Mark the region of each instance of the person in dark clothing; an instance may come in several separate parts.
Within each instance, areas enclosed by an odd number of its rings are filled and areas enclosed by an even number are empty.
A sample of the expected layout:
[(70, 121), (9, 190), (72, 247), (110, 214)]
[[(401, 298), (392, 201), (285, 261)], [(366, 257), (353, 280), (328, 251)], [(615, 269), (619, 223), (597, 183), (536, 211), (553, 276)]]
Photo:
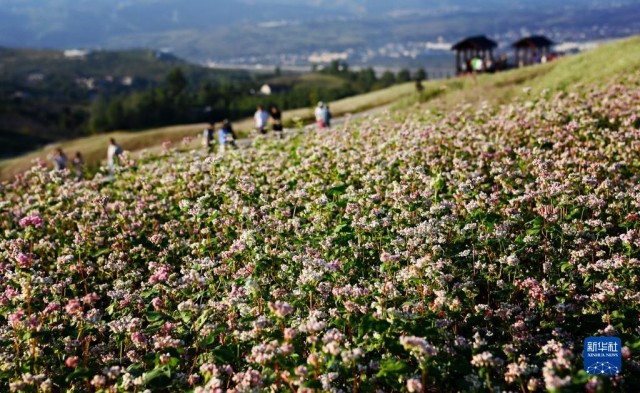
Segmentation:
[(330, 108), (328, 104), (325, 105), (324, 119), (325, 127), (330, 128), (331, 126), (332, 114)]
[(272, 127), (273, 131), (277, 133), (281, 139), (283, 137), (283, 133), (282, 114), (278, 107), (274, 105), (273, 104), (270, 108), (270, 114), (272, 121)]
[(225, 119), (221, 124), (218, 134), (220, 148), (220, 152), (224, 152), (228, 146), (234, 149), (238, 149), (235, 141), (236, 139), (236, 135), (229, 120)]
[(211, 152), (213, 141), (215, 125), (213, 123), (209, 123), (209, 125), (203, 130), (202, 137), (203, 137), (202, 142), (204, 147), (210, 152)]
[(222, 123), (222, 126), (226, 131), (232, 137), (234, 141), (237, 140), (237, 137), (234, 130), (233, 129), (232, 125), (228, 119), (224, 119)]
[(84, 175), (84, 165), (85, 163), (82, 155), (81, 152), (77, 151), (74, 158), (72, 162), (75, 169), (75, 174), (78, 181), (82, 180)]
[(61, 171), (65, 169), (69, 160), (68, 159), (68, 158), (61, 148), (57, 148), (53, 158), (55, 168), (57, 171)]

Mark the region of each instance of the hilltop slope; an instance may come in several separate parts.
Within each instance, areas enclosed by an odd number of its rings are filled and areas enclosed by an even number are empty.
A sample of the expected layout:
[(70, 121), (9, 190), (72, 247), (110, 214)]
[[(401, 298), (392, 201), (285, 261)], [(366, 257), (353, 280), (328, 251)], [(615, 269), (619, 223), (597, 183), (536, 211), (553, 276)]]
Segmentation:
[[(543, 90), (548, 82), (566, 80), (562, 68), (584, 61), (577, 58), (547, 66), (542, 74), (509, 87), (497, 84), (515, 76), (531, 78), (536, 68), (477, 79), (488, 99), (477, 105), (431, 102), (375, 115), (334, 130), (296, 134), (291, 139), (255, 138), (250, 148), (219, 154), (173, 149), (124, 159), (112, 182), (74, 180), (39, 167), (0, 188), (0, 269), (4, 276), (0, 283), (0, 391), (81, 390), (91, 388), (117, 391), (152, 390), (209, 392), (223, 386), (234, 391), (445, 391), (640, 391), (640, 293), (637, 288), (640, 250), (640, 159), (640, 73), (634, 68), (594, 85), (567, 84), (563, 91)], [(619, 377), (587, 375), (582, 356), (584, 338), (617, 336), (622, 342)], [(521, 92), (528, 82), (536, 91)], [(511, 95), (508, 105), (498, 102)]]
[[(416, 94), (412, 84), (402, 85), (364, 95), (341, 100), (331, 104), (335, 116), (365, 110), (372, 107), (396, 103), (394, 110), (400, 110), (422, 100), (429, 108), (444, 110), (460, 103), (476, 103), (486, 100), (496, 103), (508, 103), (516, 97), (524, 95), (523, 87), (531, 87), (536, 94), (545, 89), (556, 91), (578, 83), (605, 83), (611, 79), (626, 74), (633, 74), (640, 66), (640, 37), (634, 37), (613, 43), (579, 55), (561, 59), (555, 62), (493, 75), (484, 75), (475, 80), (471, 78), (459, 78), (443, 81), (438, 80), (425, 83), (425, 91), (420, 97)], [(94, 165), (104, 159), (106, 142), (112, 136), (123, 142), (126, 149), (133, 151), (157, 146), (164, 141), (180, 142), (184, 137), (195, 137), (205, 124), (194, 124), (133, 133), (117, 132), (71, 141), (59, 145), (67, 151), (82, 151), (90, 164)], [(34, 159), (44, 159), (51, 149), (34, 152), (15, 159), (0, 161), (0, 179), (7, 179), (29, 168)], [(312, 109), (302, 109), (285, 113), (285, 119), (299, 118), (303, 120), (312, 118)], [(237, 128), (246, 131), (251, 129), (251, 120), (238, 122)]]

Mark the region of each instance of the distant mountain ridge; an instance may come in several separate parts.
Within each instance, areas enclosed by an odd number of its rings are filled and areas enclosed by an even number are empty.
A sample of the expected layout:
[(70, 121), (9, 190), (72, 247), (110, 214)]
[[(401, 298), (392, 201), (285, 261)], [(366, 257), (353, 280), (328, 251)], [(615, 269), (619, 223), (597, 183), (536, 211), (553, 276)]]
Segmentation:
[(206, 0), (0, 0), (0, 46), (54, 48), (97, 48), (116, 49), (136, 47), (170, 48), (180, 56), (195, 60), (243, 55), (258, 55), (270, 52), (325, 48), (344, 48), (385, 40), (429, 39), (443, 35), (453, 37), (485, 30), (489, 33), (509, 29), (533, 29), (551, 25), (560, 29), (573, 24), (593, 28), (608, 26), (625, 26), (640, 18), (640, 0), (567, 0), (560, 3), (550, 0), (540, 0), (535, 2), (503, 0), (457, 0), (226, 0), (222, 3)]

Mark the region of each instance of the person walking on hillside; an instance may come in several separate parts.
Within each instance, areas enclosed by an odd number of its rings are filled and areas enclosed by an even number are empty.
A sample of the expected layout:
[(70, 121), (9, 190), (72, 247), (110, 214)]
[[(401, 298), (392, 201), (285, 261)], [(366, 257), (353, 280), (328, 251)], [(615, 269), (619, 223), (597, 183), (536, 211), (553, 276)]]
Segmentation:
[(209, 123), (207, 127), (203, 130), (202, 137), (202, 142), (204, 147), (210, 152), (212, 147), (215, 127), (214, 123)]
[(483, 61), (480, 57), (476, 56), (474, 56), (471, 60), (471, 65), (473, 78), (475, 79), (478, 73), (482, 73), (484, 70), (484, 65)]
[(254, 117), (256, 130), (262, 134), (266, 134), (267, 130), (266, 129), (269, 116), (269, 115), (262, 105), (258, 105)]
[(236, 139), (237, 141), (237, 136), (233, 128), (231, 123), (228, 119), (224, 119), (222, 123), (223, 128), (226, 130), (227, 134), (231, 136), (231, 139), (233, 147), (236, 147), (235, 142)]
[(56, 172), (57, 171), (61, 171), (65, 169), (68, 163), (68, 158), (61, 148), (57, 148), (53, 157), (54, 164)]
[(84, 175), (84, 160), (82, 155), (81, 152), (77, 151), (74, 158), (72, 162), (75, 169), (76, 180), (80, 181), (81, 180), (83, 179)]
[(123, 153), (122, 147), (118, 144), (114, 138), (110, 138), (110, 143), (107, 151), (107, 155), (109, 170), (110, 175), (113, 176), (115, 167), (117, 161), (119, 161), (119, 156)]
[(325, 104), (324, 119), (325, 127), (330, 128), (331, 126), (332, 114), (330, 108), (328, 104)]
[(283, 131), (282, 116), (281, 112), (277, 106), (273, 104), (270, 108), (270, 114), (272, 121), (272, 128), (275, 133), (281, 138), (283, 137)]
[(220, 146), (219, 149), (220, 153), (224, 153), (227, 149), (227, 145), (234, 149), (237, 149), (237, 146), (235, 142), (236, 136), (234, 131), (229, 121), (225, 119), (221, 124), (221, 126), (218, 132), (218, 141)]
[(315, 116), (316, 123), (319, 130), (320, 130), (324, 129), (326, 124), (325, 124), (327, 116), (327, 111), (326, 107), (322, 101), (320, 101), (317, 105), (314, 112)]

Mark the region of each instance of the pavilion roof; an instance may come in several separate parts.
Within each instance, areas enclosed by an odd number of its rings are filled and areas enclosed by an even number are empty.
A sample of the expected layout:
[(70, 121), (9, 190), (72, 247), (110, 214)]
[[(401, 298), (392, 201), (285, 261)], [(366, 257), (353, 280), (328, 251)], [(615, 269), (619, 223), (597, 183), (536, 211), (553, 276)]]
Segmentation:
[(533, 35), (535, 36), (526, 37), (519, 40), (512, 45), (515, 48), (521, 48), (534, 47), (536, 48), (549, 47), (555, 44), (545, 36), (537, 35)]
[(486, 50), (493, 49), (497, 47), (497, 43), (483, 35), (479, 35), (477, 36), (469, 37), (453, 45), (451, 49), (456, 51), (461, 50), (469, 49)]

